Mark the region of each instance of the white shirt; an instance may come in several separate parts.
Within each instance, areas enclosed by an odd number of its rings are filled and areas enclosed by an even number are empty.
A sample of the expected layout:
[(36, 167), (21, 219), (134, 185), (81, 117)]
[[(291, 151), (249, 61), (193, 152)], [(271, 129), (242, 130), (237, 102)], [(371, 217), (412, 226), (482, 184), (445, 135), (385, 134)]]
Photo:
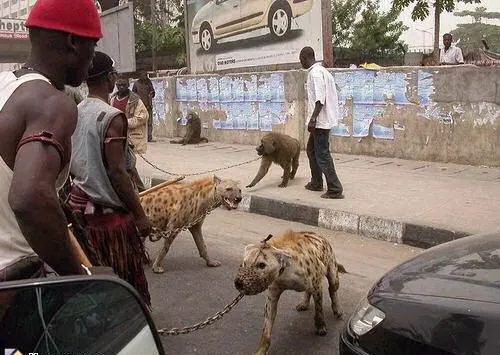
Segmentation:
[(308, 107), (308, 116), (306, 120), (306, 125), (308, 125), (315, 107), (316, 102), (319, 101), (323, 106), (317, 118), (316, 128), (325, 129), (331, 129), (338, 124), (339, 116), (338, 94), (333, 76), (320, 63), (316, 63), (308, 69), (307, 85)]
[(459, 64), (464, 62), (462, 51), (459, 47), (450, 46), (447, 51), (443, 48), (440, 51), (440, 63)]

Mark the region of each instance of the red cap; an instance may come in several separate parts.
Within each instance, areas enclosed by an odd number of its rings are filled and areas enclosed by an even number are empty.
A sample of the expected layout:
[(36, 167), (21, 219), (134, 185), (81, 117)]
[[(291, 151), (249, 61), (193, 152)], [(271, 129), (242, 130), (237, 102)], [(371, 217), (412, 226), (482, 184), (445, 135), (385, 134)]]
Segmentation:
[(103, 37), (100, 19), (94, 0), (38, 0), (33, 7), (26, 21), (25, 27), (34, 27), (60, 31), (70, 33), (78, 36), (98, 39)]

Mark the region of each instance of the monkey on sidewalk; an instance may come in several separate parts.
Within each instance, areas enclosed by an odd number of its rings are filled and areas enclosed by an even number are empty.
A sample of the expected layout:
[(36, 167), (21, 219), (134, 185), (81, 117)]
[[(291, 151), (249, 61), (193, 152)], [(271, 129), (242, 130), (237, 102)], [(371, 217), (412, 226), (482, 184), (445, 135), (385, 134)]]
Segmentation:
[(174, 140), (169, 141), (172, 144), (180, 144), (184, 145), (189, 144), (197, 144), (201, 142), (207, 143), (208, 139), (204, 137), (201, 137), (201, 121), (197, 113), (193, 111), (190, 111), (187, 116), (187, 120), (186, 133), (182, 139)]
[(288, 183), (289, 179), (294, 179), (296, 173), (299, 165), (300, 148), (300, 144), (298, 140), (287, 135), (275, 132), (271, 132), (263, 136), (261, 143), (256, 149), (259, 156), (262, 156), (261, 164), (256, 176), (250, 184), (246, 186), (247, 188), (255, 186), (267, 173), (272, 163), (280, 165), (284, 171), (281, 184), (277, 187), (286, 187)]

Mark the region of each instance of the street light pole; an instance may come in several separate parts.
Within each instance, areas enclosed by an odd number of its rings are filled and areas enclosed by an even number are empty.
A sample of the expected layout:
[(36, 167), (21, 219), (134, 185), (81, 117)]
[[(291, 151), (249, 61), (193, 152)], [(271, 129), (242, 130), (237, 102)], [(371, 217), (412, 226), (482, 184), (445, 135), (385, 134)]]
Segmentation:
[(153, 72), (156, 72), (156, 41), (155, 14), (155, 0), (151, 0), (150, 7), (151, 5), (151, 14), (152, 34), (152, 68)]

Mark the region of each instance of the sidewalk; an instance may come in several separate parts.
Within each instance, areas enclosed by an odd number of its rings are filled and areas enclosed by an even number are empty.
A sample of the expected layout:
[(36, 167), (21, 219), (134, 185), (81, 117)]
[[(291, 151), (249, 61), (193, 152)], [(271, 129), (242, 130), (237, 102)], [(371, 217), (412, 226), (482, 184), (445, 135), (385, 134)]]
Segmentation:
[[(266, 176), (252, 189), (244, 188), (253, 178), (257, 171), (260, 161), (215, 173), (220, 177), (233, 178), (240, 181), (245, 198), (240, 205), (240, 209), (277, 218), (297, 221), (334, 230), (341, 230), (388, 241), (424, 247), (435, 245), (470, 234), (500, 230), (500, 168), (477, 167), (460, 165), (373, 157), (335, 154), (336, 169), (344, 187), (345, 200), (326, 200), (319, 197), (321, 193), (306, 191), (303, 186), (309, 181), (309, 168), (305, 152), (301, 152), (300, 165), (295, 180), (291, 180), (287, 188), (277, 188), (283, 171), (279, 166), (273, 165)], [(196, 173), (228, 166), (256, 158), (255, 147), (212, 142), (206, 144), (185, 146), (171, 145), (166, 140), (148, 144), (148, 152), (145, 157), (160, 168), (178, 174)], [(146, 185), (155, 184), (172, 177), (153, 168), (138, 156), (137, 167)], [(193, 180), (198, 177), (186, 177)]]

